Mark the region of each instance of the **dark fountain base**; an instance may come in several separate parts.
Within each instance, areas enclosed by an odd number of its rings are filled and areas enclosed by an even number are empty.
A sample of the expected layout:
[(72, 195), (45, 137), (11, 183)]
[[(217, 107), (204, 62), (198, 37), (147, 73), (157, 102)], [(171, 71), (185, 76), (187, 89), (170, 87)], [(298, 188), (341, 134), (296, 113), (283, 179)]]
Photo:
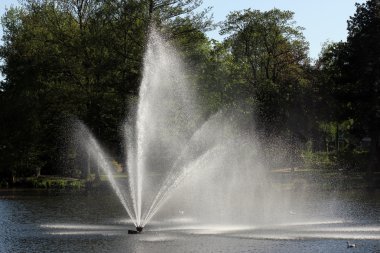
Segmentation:
[(142, 232), (143, 228), (143, 227), (138, 226), (137, 228), (136, 226), (136, 230), (128, 230), (128, 234), (138, 234)]

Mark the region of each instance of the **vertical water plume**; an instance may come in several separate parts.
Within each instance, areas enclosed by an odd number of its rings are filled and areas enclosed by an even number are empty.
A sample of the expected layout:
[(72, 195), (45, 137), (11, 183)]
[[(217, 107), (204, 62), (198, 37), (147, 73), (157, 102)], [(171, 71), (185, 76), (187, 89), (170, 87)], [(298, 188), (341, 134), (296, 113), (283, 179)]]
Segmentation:
[[(258, 156), (255, 141), (239, 130), (237, 121), (233, 126), (230, 119), (220, 112), (204, 120), (197, 108), (197, 101), (194, 92), (194, 85), (187, 74), (185, 65), (174, 49), (152, 28), (144, 58), (143, 78), (141, 83), (135, 117), (128, 117), (124, 127), (124, 132), (126, 155), (127, 187), (122, 188), (121, 180), (114, 177), (112, 167), (95, 139), (83, 128), (79, 133), (86, 144), (86, 149), (94, 160), (107, 176), (114, 191), (136, 227), (144, 227), (163, 207), (171, 198), (173, 202), (168, 205), (168, 215), (175, 209), (189, 207), (189, 211), (199, 214), (209, 220), (215, 219), (232, 221), (248, 217), (251, 213), (251, 208), (256, 205), (252, 196), (257, 195), (256, 200), (262, 196), (265, 177)], [(187, 189), (191, 189), (177, 198), (180, 192)], [(184, 196), (188, 199), (192, 198), (189, 203), (185, 203)], [(219, 216), (213, 213), (223, 210)], [(236, 205), (240, 213), (236, 214)], [(244, 216), (242, 210), (246, 211)]]
[(125, 137), (124, 135), (125, 147), (125, 153), (127, 157), (125, 166), (126, 166), (127, 171), (128, 175), (128, 188), (131, 200), (132, 200), (134, 215), (136, 222), (135, 226), (138, 222), (137, 218), (138, 216), (137, 209), (137, 200), (136, 198), (137, 194), (136, 192), (137, 188), (136, 184), (137, 180), (136, 170), (135, 169), (133, 169), (137, 167), (136, 156), (136, 149), (134, 144), (136, 140), (136, 139), (133, 126), (131, 126), (129, 122), (126, 122), (124, 126), (124, 131)]
[[(194, 99), (189, 88), (182, 62), (176, 54), (174, 49), (170, 47), (153, 28), (149, 37), (147, 49), (144, 59), (143, 77), (139, 92), (139, 100), (137, 109), (136, 130), (136, 166), (130, 168), (135, 182), (132, 183), (136, 189), (132, 191), (135, 196), (136, 202), (137, 224), (142, 225), (142, 220), (154, 199), (154, 192), (159, 192), (158, 186), (166, 177), (169, 170), (181, 152), (181, 148), (186, 145), (186, 140), (191, 132), (196, 119), (193, 107)], [(134, 149), (128, 150), (128, 156), (133, 156)]]

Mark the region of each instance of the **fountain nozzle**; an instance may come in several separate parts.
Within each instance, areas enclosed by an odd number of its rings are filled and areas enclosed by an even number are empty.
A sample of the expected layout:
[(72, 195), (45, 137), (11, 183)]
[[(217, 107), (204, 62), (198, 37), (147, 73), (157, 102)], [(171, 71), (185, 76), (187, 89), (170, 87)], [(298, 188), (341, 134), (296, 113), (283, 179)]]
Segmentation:
[(136, 230), (128, 230), (128, 234), (138, 234), (142, 232), (143, 228), (142, 226), (136, 226)]

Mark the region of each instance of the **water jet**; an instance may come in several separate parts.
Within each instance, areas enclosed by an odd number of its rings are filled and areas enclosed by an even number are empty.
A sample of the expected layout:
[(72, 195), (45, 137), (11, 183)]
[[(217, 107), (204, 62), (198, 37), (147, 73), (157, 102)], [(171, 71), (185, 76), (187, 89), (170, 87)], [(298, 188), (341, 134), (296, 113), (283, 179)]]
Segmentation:
[[(253, 136), (239, 127), (240, 121), (223, 111), (204, 116), (196, 95), (193, 81), (186, 71), (186, 67), (176, 52), (156, 31), (151, 30), (144, 59), (143, 77), (140, 86), (138, 103), (126, 121), (124, 127), (126, 169), (127, 177), (114, 177), (115, 170), (109, 157), (87, 128), (81, 122), (77, 135), (84, 150), (91, 161), (106, 174), (113, 189), (130, 218), (137, 231), (131, 230), (127, 233), (138, 233), (159, 213), (161, 218), (184, 218), (195, 220), (199, 223), (232, 224), (243, 224), (269, 217), (267, 210), (281, 210), (277, 206), (281, 197), (273, 198), (272, 187), (266, 185), (266, 173), (260, 159), (258, 144)], [(235, 206), (239, 206), (239, 216), (236, 212)], [(181, 208), (181, 212), (172, 212)]]

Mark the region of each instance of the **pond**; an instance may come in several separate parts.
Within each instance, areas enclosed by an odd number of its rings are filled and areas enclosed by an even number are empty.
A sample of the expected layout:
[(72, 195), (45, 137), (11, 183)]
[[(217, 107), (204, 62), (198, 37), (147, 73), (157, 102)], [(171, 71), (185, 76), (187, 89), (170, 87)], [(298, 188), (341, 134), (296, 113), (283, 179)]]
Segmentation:
[[(351, 192), (313, 194), (314, 198), (305, 202), (302, 214), (295, 212), (290, 214), (294, 217), (288, 221), (269, 224), (229, 225), (220, 225), (199, 223), (183, 214), (171, 219), (162, 220), (158, 218), (147, 225), (142, 234), (136, 235), (129, 235), (127, 230), (133, 228), (123, 208), (113, 193), (108, 191), (84, 193), (64, 193), (30, 190), (1, 190), (0, 195), (0, 252), (166, 252), (307, 252), (380, 252), (380, 193), (370, 193), (361, 191)], [(347, 248), (347, 241), (356, 244), (356, 248)], [(323, 205), (324, 209), (318, 208)]]

